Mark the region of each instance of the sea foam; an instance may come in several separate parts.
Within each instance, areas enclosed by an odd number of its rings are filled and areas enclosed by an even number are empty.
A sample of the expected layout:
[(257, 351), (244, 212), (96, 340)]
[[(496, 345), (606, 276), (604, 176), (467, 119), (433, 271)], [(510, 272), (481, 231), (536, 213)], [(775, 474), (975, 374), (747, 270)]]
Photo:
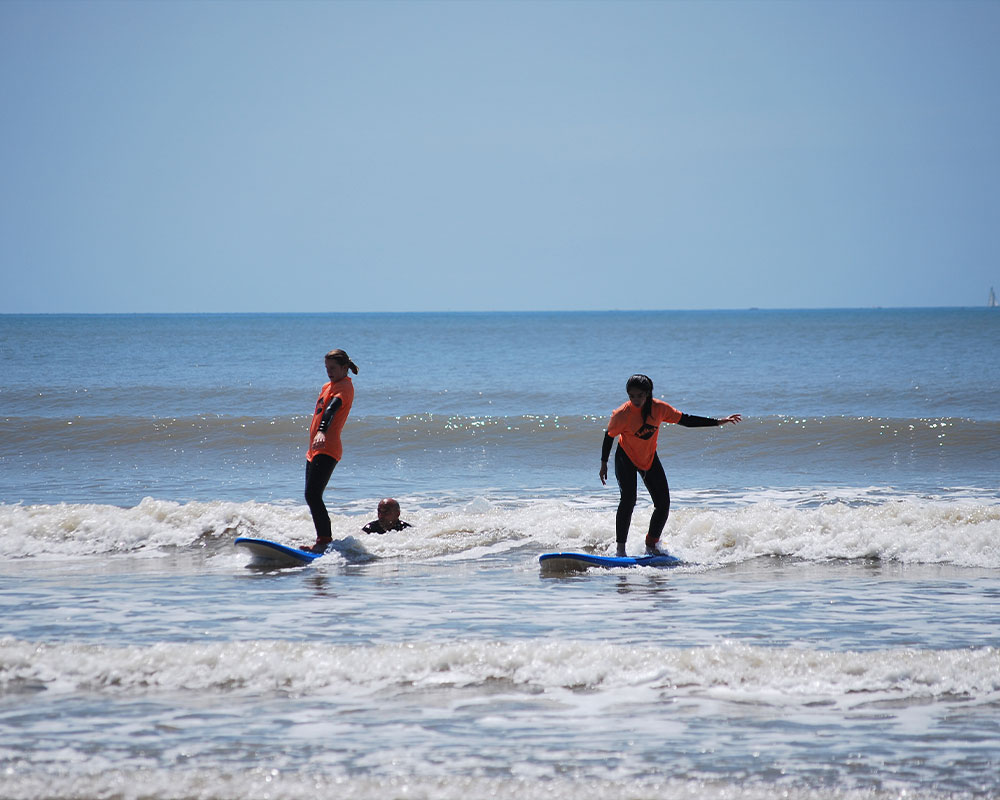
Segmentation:
[[(848, 494), (841, 501), (835, 492), (824, 492), (822, 497), (771, 493), (759, 498), (745, 497), (742, 504), (730, 497), (723, 502), (704, 495), (678, 495), (663, 538), (671, 552), (690, 563), (708, 566), (740, 563), (754, 558), (778, 556), (814, 561), (862, 559), (1000, 569), (1000, 505), (973, 499), (951, 500)], [(173, 502), (148, 498), (132, 508), (92, 504), (0, 505), (0, 557), (66, 560), (72, 557), (129, 555), (150, 558), (187, 549), (214, 555), (232, 555), (231, 541), (238, 536), (270, 539), (294, 545), (313, 541), (312, 522), (304, 506), (249, 502)], [(527, 556), (557, 549), (605, 553), (614, 545), (614, 505), (607, 501), (528, 500), (478, 497), (448, 506), (406, 503), (404, 516), (414, 527), (385, 536), (363, 534), (360, 527), (373, 516), (372, 501), (357, 503), (332, 516), (336, 560), (476, 558), (488, 553), (523, 550)], [(634, 514), (630, 548), (639, 548), (649, 509), (641, 503)]]
[(0, 689), (5, 694), (25, 692), (130, 694), (156, 692), (193, 692), (327, 696), (340, 697), (446, 688), (522, 687), (536, 691), (588, 692), (640, 688), (658, 696), (717, 696), (764, 705), (790, 706), (825, 703), (847, 708), (878, 701), (910, 702), (945, 697), (983, 703), (1000, 703), (1000, 651), (993, 647), (953, 650), (890, 649), (867, 652), (757, 646), (732, 642), (702, 647), (639, 647), (601, 642), (539, 640), (411, 642), (357, 646), (270, 640), (191, 643), (159, 643), (149, 646), (113, 646), (77, 643), (46, 644), (8, 638), (0, 639)]

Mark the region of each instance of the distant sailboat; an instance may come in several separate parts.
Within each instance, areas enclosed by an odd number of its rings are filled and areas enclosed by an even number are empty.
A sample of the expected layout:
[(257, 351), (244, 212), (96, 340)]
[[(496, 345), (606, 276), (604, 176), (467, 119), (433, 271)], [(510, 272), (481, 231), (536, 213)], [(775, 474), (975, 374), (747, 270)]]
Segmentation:
[(998, 307), (997, 297), (992, 286), (989, 293), (988, 303), (988, 307), (994, 308)]

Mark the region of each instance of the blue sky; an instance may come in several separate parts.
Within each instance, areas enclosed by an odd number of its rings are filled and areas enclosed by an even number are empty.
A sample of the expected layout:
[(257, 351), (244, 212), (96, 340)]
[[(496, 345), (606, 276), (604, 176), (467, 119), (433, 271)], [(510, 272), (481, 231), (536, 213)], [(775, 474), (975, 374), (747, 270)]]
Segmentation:
[(850, 2), (177, 2), (5, 2), (0, 3), (0, 157), (4, 186), (0, 196), (0, 312), (215, 312), (774, 308), (983, 305), (1000, 272), (1000, 2)]

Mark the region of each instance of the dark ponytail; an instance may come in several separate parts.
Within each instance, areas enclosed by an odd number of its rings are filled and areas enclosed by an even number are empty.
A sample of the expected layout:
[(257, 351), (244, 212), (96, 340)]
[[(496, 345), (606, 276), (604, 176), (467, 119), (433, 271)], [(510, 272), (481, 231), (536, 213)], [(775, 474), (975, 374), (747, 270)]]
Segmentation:
[(341, 366), (345, 366), (356, 375), (358, 372), (358, 368), (343, 349), (335, 349), (330, 351), (326, 354), (325, 359), (331, 359), (336, 361)]

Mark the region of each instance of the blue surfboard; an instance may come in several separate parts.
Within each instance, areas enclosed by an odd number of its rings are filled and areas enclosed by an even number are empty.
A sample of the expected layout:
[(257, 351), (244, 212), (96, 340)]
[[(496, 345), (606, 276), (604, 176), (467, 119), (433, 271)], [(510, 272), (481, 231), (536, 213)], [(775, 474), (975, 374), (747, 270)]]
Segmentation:
[(668, 554), (658, 555), (614, 557), (570, 552), (548, 553), (539, 556), (540, 567), (547, 571), (582, 571), (592, 567), (614, 568), (653, 567), (670, 567), (677, 566), (683, 563), (679, 558)]
[(252, 558), (248, 566), (262, 568), (278, 568), (304, 566), (311, 563), (322, 555), (287, 546), (270, 540), (239, 537), (234, 542), (235, 546), (244, 548), (250, 552)]

